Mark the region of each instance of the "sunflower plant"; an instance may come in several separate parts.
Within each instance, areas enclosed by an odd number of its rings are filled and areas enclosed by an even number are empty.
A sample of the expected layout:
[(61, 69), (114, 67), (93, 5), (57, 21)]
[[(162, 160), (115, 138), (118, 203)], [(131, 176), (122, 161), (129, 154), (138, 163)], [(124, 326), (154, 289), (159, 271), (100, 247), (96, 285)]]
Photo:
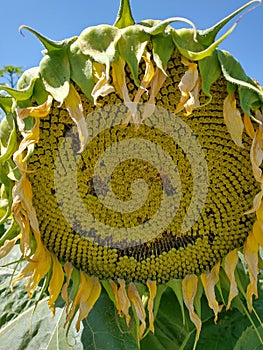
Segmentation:
[[(259, 287), (262, 262), (261, 251), (263, 244), (263, 179), (261, 166), (263, 157), (263, 89), (257, 82), (247, 76), (240, 64), (230, 53), (218, 49), (219, 44), (235, 29), (239, 19), (218, 39), (218, 33), (227, 23), (260, 0), (252, 0), (209, 29), (199, 31), (190, 20), (175, 16), (166, 20), (146, 20), (135, 24), (128, 0), (121, 0), (119, 12), (114, 25), (99, 25), (87, 28), (78, 36), (55, 42), (27, 26), (20, 27), (34, 34), (45, 47), (40, 65), (25, 71), (19, 80), (16, 89), (2, 85), (0, 89), (6, 92), (0, 96), (0, 105), (6, 115), (0, 126), (1, 163), (0, 248), (3, 269), (14, 265), (9, 296), (21, 291), (21, 280), (26, 280), (25, 287), (32, 304), (36, 303), (41, 310), (46, 302), (57, 323), (63, 305), (63, 322), (56, 326), (59, 335), (65, 327), (69, 345), (77, 336), (79, 349), (200, 349), (213, 348), (216, 340), (210, 334), (229, 334), (230, 349), (240, 349), (248, 344), (261, 348), (263, 343), (260, 303), (256, 301), (261, 291)], [(173, 29), (173, 22), (182, 22), (187, 28)], [(52, 340), (47, 349), (56, 348)]]

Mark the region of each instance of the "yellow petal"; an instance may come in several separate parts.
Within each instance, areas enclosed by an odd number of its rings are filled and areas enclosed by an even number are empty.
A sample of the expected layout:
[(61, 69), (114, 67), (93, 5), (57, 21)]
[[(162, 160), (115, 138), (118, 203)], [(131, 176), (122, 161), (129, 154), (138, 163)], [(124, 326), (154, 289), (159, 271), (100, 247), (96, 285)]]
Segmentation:
[(80, 328), (80, 322), (87, 317), (88, 317), (89, 313), (95, 304), (101, 293), (101, 285), (97, 277), (90, 277), (86, 275), (84, 275), (84, 280), (80, 282), (83, 283), (84, 291), (81, 292), (79, 310), (79, 314), (76, 326), (77, 332)]
[(157, 291), (156, 280), (152, 281), (151, 280), (147, 280), (146, 284), (148, 288), (149, 292), (149, 297), (147, 309), (148, 309), (149, 317), (149, 328), (153, 334), (154, 332), (154, 312), (153, 314), (154, 301)]
[(123, 313), (121, 308), (118, 294), (118, 288), (116, 284), (113, 280), (109, 280), (109, 283), (111, 287), (115, 297), (116, 306), (118, 313), (120, 317), (123, 317)]
[[(257, 193), (253, 200), (253, 204), (251, 209), (249, 211), (245, 212), (246, 215), (250, 214), (258, 210), (261, 204), (263, 195), (263, 190), (262, 190), (258, 193)], [(263, 184), (262, 183), (261, 188), (263, 188)]]
[(68, 288), (70, 283), (71, 277), (73, 270), (73, 266), (70, 262), (66, 262), (64, 265), (64, 270), (66, 274), (67, 279), (65, 283), (62, 288), (62, 292), (61, 294), (63, 299), (66, 303), (66, 313), (68, 313), (68, 309), (70, 304), (70, 301), (68, 293)]
[(255, 178), (258, 182), (262, 183), (262, 171), (260, 167), (262, 163), (263, 159), (263, 126), (259, 125), (258, 129), (257, 129), (254, 137), (252, 142), (250, 156), (251, 161), (252, 165), (253, 174)]
[(141, 322), (141, 324), (139, 328), (139, 339), (142, 339), (144, 333), (146, 328), (146, 313), (140, 296), (134, 283), (131, 282), (128, 287), (128, 296), (132, 303), (134, 307), (136, 314), (138, 318)]
[(198, 74), (197, 64), (189, 61), (183, 61), (188, 66), (188, 70), (184, 74), (178, 86), (181, 93), (181, 98), (179, 103), (174, 113), (178, 113), (185, 108), (188, 115), (192, 113), (193, 109), (200, 106), (199, 99), (200, 83), (199, 72)]
[(257, 241), (254, 236), (253, 233), (250, 233), (245, 243), (243, 253), (244, 253), (244, 257), (247, 263), (250, 281), (246, 291), (248, 308), (251, 313), (252, 310), (252, 306), (253, 294), (257, 299), (258, 295), (257, 287), (258, 265), (258, 245)]
[(52, 275), (49, 284), (48, 291), (50, 295), (50, 297), (48, 303), (49, 307), (53, 313), (54, 315), (55, 311), (55, 307), (54, 304), (58, 297), (60, 293), (63, 284), (64, 278), (64, 273), (61, 265), (56, 256), (52, 253), (51, 252), (52, 264)]
[(165, 81), (167, 77), (161, 69), (157, 68), (154, 75), (153, 79), (151, 81), (150, 87), (151, 87), (149, 100), (144, 104), (144, 108), (143, 112), (142, 121), (151, 116), (155, 109), (155, 98)]
[(9, 253), (12, 249), (15, 244), (20, 237), (20, 235), (17, 236), (11, 240), (5, 240), (4, 245), (0, 247), (0, 259), (4, 257), (9, 254)]
[(233, 93), (229, 93), (227, 97), (225, 98), (223, 107), (223, 111), (225, 123), (230, 134), (233, 140), (237, 146), (242, 147), (243, 147), (242, 140), (242, 136), (244, 128), (244, 125), (239, 111), (236, 107), (236, 101), (235, 97), (234, 92)]
[(127, 294), (126, 288), (125, 281), (121, 279), (118, 279), (118, 282), (120, 286), (118, 290), (118, 297), (121, 310), (122, 314), (125, 315), (126, 321), (127, 326), (129, 326), (130, 320), (129, 309), (131, 305), (130, 301)]
[(246, 114), (244, 114), (244, 126), (246, 131), (248, 135), (249, 136), (253, 139), (255, 135), (255, 131), (250, 117)]
[(25, 286), (30, 298), (31, 298), (38, 285), (41, 280), (49, 271), (51, 267), (51, 257), (49, 252), (41, 242), (38, 242), (35, 254), (28, 264), (12, 282), (12, 288), (16, 282), (26, 277), (28, 278)]
[(147, 91), (147, 88), (154, 76), (154, 67), (152, 62), (151, 61), (149, 52), (147, 52), (145, 56), (142, 56), (144, 60), (146, 65), (145, 69), (144, 76), (140, 84), (140, 86), (134, 98), (134, 102), (137, 103), (139, 102), (142, 94)]
[(137, 111), (137, 107), (136, 103), (132, 102), (131, 98), (130, 98), (126, 82), (125, 75), (125, 62), (120, 56), (118, 60), (118, 61), (112, 63), (112, 71), (113, 83), (116, 90), (120, 95), (129, 111), (127, 115), (127, 117), (124, 123), (126, 126), (130, 120), (132, 116), (132, 118), (135, 125), (139, 125), (138, 115)]
[(230, 282), (230, 289), (229, 293), (228, 302), (226, 309), (227, 310), (229, 309), (232, 301), (238, 294), (238, 289), (234, 273), (238, 262), (238, 249), (234, 249), (227, 254), (225, 258), (224, 265), (224, 269), (227, 276)]
[(189, 311), (190, 318), (191, 320), (194, 324), (197, 330), (196, 341), (199, 338), (202, 325), (202, 321), (201, 320), (195, 312), (194, 307), (194, 300), (197, 292), (198, 284), (198, 278), (197, 276), (192, 274), (193, 275), (187, 275), (182, 281), (182, 289), (184, 302)]
[(114, 87), (108, 84), (108, 78), (106, 72), (106, 67), (102, 64), (97, 62), (93, 62), (93, 75), (95, 80), (97, 80), (97, 81), (91, 93), (91, 97), (92, 96), (94, 100), (94, 104), (97, 105), (97, 99), (101, 96), (103, 97), (114, 91)]
[(77, 127), (81, 146), (79, 152), (79, 153), (83, 152), (84, 149), (88, 141), (88, 130), (87, 126), (83, 112), (83, 108), (80, 97), (78, 93), (72, 84), (71, 83), (69, 93), (67, 97), (64, 102), (67, 109), (72, 120), (73, 120)]
[(221, 310), (223, 306), (222, 304), (220, 307), (216, 299), (215, 291), (215, 287), (219, 280), (220, 262), (218, 262), (211, 270), (210, 272), (206, 272), (201, 274), (201, 279), (205, 292), (208, 302), (209, 306), (214, 312), (215, 316), (214, 320), (215, 324), (217, 322), (218, 314)]
[(23, 119), (29, 116), (36, 117), (44, 117), (48, 115), (52, 104), (53, 99), (51, 95), (49, 95), (46, 101), (46, 102), (39, 106), (34, 107), (20, 108), (16, 109), (17, 114), (20, 119)]

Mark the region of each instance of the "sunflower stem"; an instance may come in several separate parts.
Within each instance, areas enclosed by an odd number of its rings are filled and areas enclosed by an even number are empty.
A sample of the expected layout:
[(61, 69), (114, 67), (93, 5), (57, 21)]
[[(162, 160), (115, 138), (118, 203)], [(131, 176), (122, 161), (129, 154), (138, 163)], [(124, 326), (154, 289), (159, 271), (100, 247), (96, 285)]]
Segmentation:
[(121, 0), (119, 9), (116, 20), (114, 24), (114, 26), (121, 29), (122, 28), (124, 28), (134, 24), (135, 22), (132, 15), (131, 11), (130, 2), (129, 0)]

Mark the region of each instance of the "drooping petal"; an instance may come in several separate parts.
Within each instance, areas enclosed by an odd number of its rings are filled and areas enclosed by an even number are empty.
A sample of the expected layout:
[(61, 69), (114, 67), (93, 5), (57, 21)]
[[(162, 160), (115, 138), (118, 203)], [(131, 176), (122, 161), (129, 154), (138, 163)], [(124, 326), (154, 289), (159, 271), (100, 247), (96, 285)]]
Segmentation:
[(246, 114), (244, 114), (244, 126), (246, 131), (249, 136), (253, 139), (255, 135), (255, 131), (250, 117)]
[(4, 257), (9, 254), (9, 253), (12, 249), (15, 244), (20, 237), (20, 235), (17, 236), (11, 240), (6, 240), (4, 243), (4, 245), (0, 247), (0, 259)]
[(263, 125), (261, 124), (260, 124), (257, 130), (253, 139), (251, 147), (250, 158), (251, 160), (253, 173), (256, 180), (260, 183), (262, 183), (262, 171), (260, 167), (262, 163), (263, 159)]
[(51, 267), (51, 257), (49, 252), (41, 242), (38, 242), (36, 251), (33, 257), (28, 264), (12, 282), (12, 288), (16, 282), (26, 277), (28, 278), (25, 286), (30, 298), (31, 298), (34, 292), (38, 286), (43, 277), (48, 273)]
[(30, 107), (24, 108), (17, 108), (16, 110), (17, 114), (20, 119), (23, 119), (29, 116), (36, 117), (44, 117), (48, 115), (52, 104), (53, 99), (51, 95), (48, 95), (46, 102), (39, 106)]
[(199, 93), (201, 85), (198, 71), (197, 64), (189, 61), (183, 58), (183, 63), (188, 66), (188, 70), (184, 74), (178, 86), (181, 93), (181, 98), (179, 103), (174, 113), (178, 113), (184, 109), (186, 110), (186, 115), (190, 115), (195, 108), (200, 106), (199, 97)]
[(253, 294), (257, 299), (258, 295), (257, 285), (258, 265), (258, 244), (252, 232), (251, 232), (248, 237), (244, 246), (243, 254), (248, 266), (248, 270), (250, 281), (249, 285), (248, 285), (246, 293), (247, 297), (247, 305), (250, 312), (252, 311), (252, 306)]
[(112, 280), (109, 280), (109, 283), (112, 289), (115, 299), (116, 306), (118, 313), (120, 317), (123, 317), (123, 313), (121, 308), (119, 299), (118, 290), (117, 284)]
[(147, 88), (149, 85), (154, 76), (154, 68), (153, 64), (151, 60), (151, 56), (149, 52), (146, 52), (146, 55), (144, 56), (143, 57), (144, 60), (146, 65), (144, 75), (136, 94), (134, 98), (134, 102), (137, 103), (139, 102), (142, 95), (146, 90), (147, 92)]
[(210, 272), (206, 272), (201, 274), (201, 279), (205, 292), (208, 302), (209, 306), (214, 312), (215, 316), (214, 320), (215, 324), (217, 322), (218, 314), (221, 310), (223, 306), (222, 304), (220, 307), (216, 299), (215, 291), (215, 287), (219, 280), (220, 262), (218, 262), (211, 270)]
[(149, 317), (149, 329), (150, 329), (153, 334), (154, 332), (154, 315), (153, 310), (154, 304), (154, 300), (157, 293), (157, 291), (156, 280), (152, 281), (151, 280), (147, 280), (146, 284), (148, 288), (149, 292), (149, 297), (147, 309), (148, 309)]
[(94, 80), (95, 78), (96, 83), (91, 93), (91, 97), (92, 96), (94, 100), (94, 104), (97, 105), (97, 100), (100, 96), (103, 97), (115, 91), (114, 87), (109, 84), (108, 82), (108, 78), (106, 73), (106, 69), (105, 65), (102, 64), (97, 62), (93, 62)]
[(71, 277), (73, 270), (73, 266), (70, 262), (66, 262), (64, 265), (64, 270), (66, 274), (67, 279), (64, 285), (63, 284), (61, 295), (63, 299), (66, 303), (66, 313), (68, 313), (68, 309), (70, 304), (70, 301), (68, 293), (68, 288), (70, 283)]
[(57, 257), (52, 253), (51, 252), (52, 264), (52, 275), (49, 284), (48, 291), (50, 295), (50, 297), (48, 303), (49, 307), (53, 313), (54, 315), (55, 311), (55, 307), (54, 304), (58, 297), (60, 293), (63, 284), (64, 278), (64, 273), (61, 265)]
[(239, 111), (236, 106), (236, 101), (235, 97), (234, 92), (228, 94), (224, 101), (223, 110), (224, 117), (225, 123), (230, 134), (233, 140), (237, 146), (242, 147), (243, 147), (242, 140), (242, 136), (244, 128), (244, 125)]
[(227, 254), (225, 258), (224, 265), (224, 269), (227, 276), (230, 282), (230, 289), (228, 299), (228, 303), (226, 307), (227, 311), (230, 307), (232, 301), (238, 294), (238, 289), (237, 284), (234, 273), (238, 262), (238, 249), (234, 249)]
[(128, 111), (127, 117), (124, 123), (126, 126), (130, 120), (130, 118), (132, 118), (135, 125), (139, 125), (137, 106), (130, 98), (126, 82), (125, 75), (125, 62), (120, 56), (118, 61), (112, 63), (112, 71), (113, 83), (116, 90), (119, 93), (123, 100), (129, 112)]
[(101, 293), (101, 285), (97, 277), (90, 277), (86, 275), (85, 274), (84, 280), (84, 284), (81, 280), (81, 283), (83, 283), (84, 291), (82, 291), (80, 298), (79, 310), (79, 314), (76, 326), (77, 332), (80, 328), (80, 323), (84, 318), (88, 317), (89, 312), (90, 312), (95, 304)]
[(142, 300), (134, 283), (131, 282), (128, 287), (128, 296), (132, 303), (134, 307), (136, 314), (138, 318), (141, 322), (141, 324), (139, 328), (139, 339), (142, 339), (144, 332), (146, 328), (146, 314)]
[(197, 341), (200, 335), (202, 325), (202, 321), (201, 320), (196, 313), (194, 309), (194, 300), (197, 292), (198, 286), (198, 278), (196, 275), (192, 274), (193, 275), (187, 275), (182, 281), (182, 289), (184, 302), (189, 311), (190, 318), (197, 330), (196, 341)]
[(131, 305), (130, 301), (127, 294), (126, 288), (125, 281), (121, 279), (118, 279), (118, 282), (120, 286), (118, 290), (118, 297), (122, 315), (124, 315), (126, 319), (126, 323), (128, 327), (129, 326), (131, 317), (130, 317), (129, 313), (129, 309)]
[(88, 130), (87, 126), (83, 112), (83, 108), (80, 97), (78, 93), (72, 84), (71, 83), (69, 93), (67, 97), (64, 102), (70, 116), (76, 125), (78, 130), (79, 137), (81, 146), (80, 147), (79, 153), (82, 153), (88, 141)]
[(155, 98), (165, 81), (167, 77), (164, 73), (160, 68), (157, 68), (155, 72), (154, 76), (151, 81), (150, 88), (150, 96), (148, 101), (144, 104), (144, 108), (143, 112), (142, 121), (151, 116), (155, 109)]

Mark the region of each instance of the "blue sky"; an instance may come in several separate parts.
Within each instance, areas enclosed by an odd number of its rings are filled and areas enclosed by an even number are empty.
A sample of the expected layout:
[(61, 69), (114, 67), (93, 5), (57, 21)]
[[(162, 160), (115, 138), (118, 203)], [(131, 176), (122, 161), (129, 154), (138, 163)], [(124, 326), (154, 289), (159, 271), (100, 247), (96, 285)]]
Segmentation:
[[(5, 0), (1, 2), (0, 66), (0, 70), (4, 65), (22, 66), (26, 69), (38, 65), (42, 56), (41, 51), (43, 47), (31, 33), (24, 31), (24, 37), (17, 31), (20, 25), (25, 24), (32, 27), (43, 34), (55, 40), (59, 40), (79, 34), (84, 28), (102, 23), (112, 24), (115, 20), (120, 0), (44, 0), (40, 1), (30, 0), (17, 1)], [(145, 18), (162, 19), (177, 16), (186, 17), (194, 22), (198, 29), (204, 29), (211, 26), (231, 12), (244, 4), (247, 0), (137, 0), (131, 0), (134, 19), (138, 22)], [(221, 44), (220, 48), (229, 51), (238, 59), (249, 76), (256, 79), (263, 85), (263, 6), (260, 6), (243, 18), (229, 38)]]

